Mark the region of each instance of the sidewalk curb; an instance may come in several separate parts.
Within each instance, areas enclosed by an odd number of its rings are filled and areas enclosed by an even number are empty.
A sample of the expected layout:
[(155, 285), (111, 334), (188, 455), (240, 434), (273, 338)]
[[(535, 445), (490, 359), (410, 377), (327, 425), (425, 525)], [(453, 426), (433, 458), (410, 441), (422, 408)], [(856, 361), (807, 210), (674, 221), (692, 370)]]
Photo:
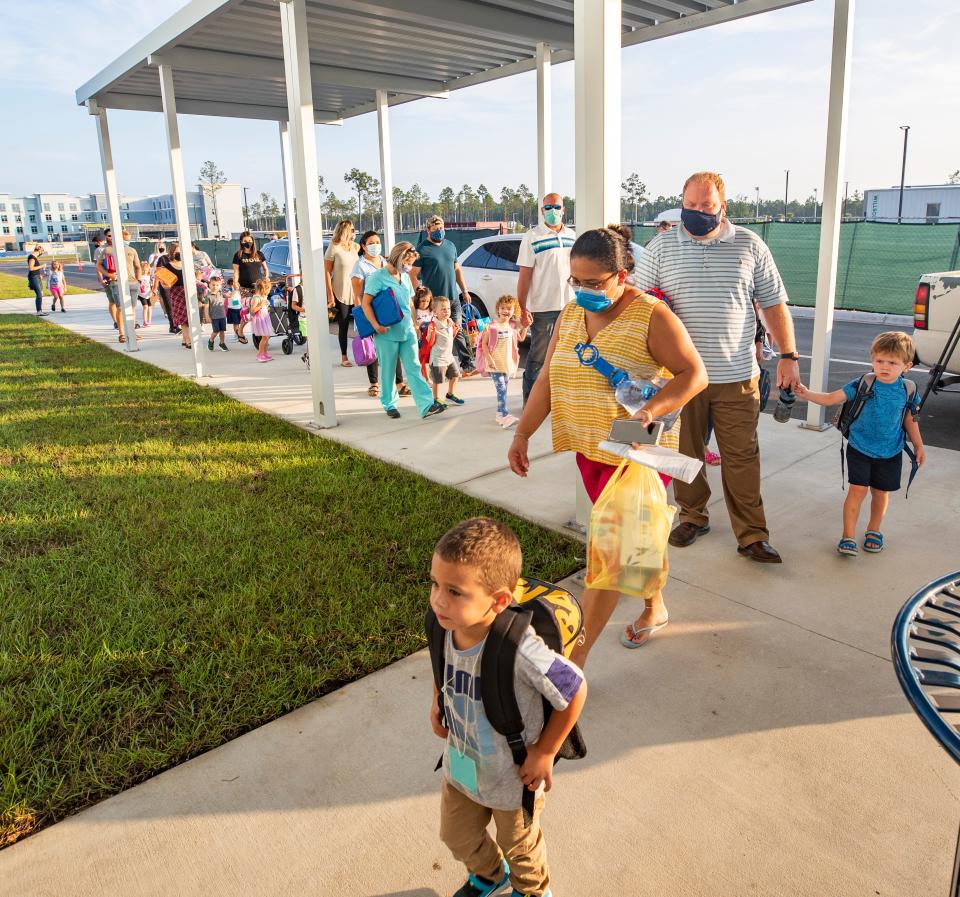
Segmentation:
[[(834, 313), (834, 320), (848, 322), (866, 324), (889, 324), (912, 328), (914, 323), (913, 316), (837, 309)], [(815, 311), (814, 307), (789, 305), (791, 313), (794, 318), (815, 318)]]

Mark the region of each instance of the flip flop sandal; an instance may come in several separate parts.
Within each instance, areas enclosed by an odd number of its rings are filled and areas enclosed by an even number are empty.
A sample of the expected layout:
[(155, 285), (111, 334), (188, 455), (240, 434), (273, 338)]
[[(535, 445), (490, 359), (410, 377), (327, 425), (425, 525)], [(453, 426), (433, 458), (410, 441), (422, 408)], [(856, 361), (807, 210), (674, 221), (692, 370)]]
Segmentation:
[(649, 632), (651, 636), (668, 625), (669, 619), (660, 624), (652, 626), (637, 628), (634, 622), (630, 624), (630, 636), (625, 632), (620, 632), (620, 641), (623, 646), (629, 649), (635, 649), (643, 647), (650, 641), (650, 636), (639, 643), (635, 641), (636, 637), (644, 633)]
[(853, 539), (847, 538), (842, 538), (837, 545), (837, 552), (842, 555), (856, 557), (859, 552), (857, 544)]
[(884, 547), (884, 539), (883, 534), (877, 531), (866, 531), (863, 546), (864, 551), (871, 553), (880, 553)]
[(340, 364), (341, 367), (346, 368), (350, 368), (354, 366), (349, 360), (344, 361), (343, 359)]

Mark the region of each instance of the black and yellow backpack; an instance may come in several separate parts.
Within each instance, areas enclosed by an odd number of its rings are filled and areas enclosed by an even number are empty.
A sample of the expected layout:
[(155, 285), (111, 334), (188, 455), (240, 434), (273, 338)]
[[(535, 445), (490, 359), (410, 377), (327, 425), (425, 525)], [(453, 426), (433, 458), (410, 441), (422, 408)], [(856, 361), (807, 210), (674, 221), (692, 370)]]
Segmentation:
[[(514, 603), (497, 616), (486, 638), (481, 661), (481, 696), (485, 714), (493, 729), (505, 737), (518, 767), (525, 762), (527, 754), (522, 735), (524, 727), (514, 689), (514, 668), (517, 649), (529, 625), (552, 651), (567, 657), (583, 636), (583, 614), (579, 601), (568, 591), (550, 583), (523, 576), (514, 591)], [(432, 610), (428, 608), (425, 625), (441, 716), (443, 712), (445, 630), (441, 627)], [(574, 725), (557, 755), (558, 759), (580, 759), (586, 755), (586, 746), (578, 725)], [(523, 787), (523, 807), (525, 822), (532, 818), (535, 794)], [(553, 707), (544, 699), (544, 726)]]

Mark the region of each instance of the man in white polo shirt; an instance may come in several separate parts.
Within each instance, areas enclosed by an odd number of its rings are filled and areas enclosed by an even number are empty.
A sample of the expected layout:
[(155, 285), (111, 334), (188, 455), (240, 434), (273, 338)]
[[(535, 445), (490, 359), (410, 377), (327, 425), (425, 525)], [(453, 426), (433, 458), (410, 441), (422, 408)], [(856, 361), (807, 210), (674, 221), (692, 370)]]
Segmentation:
[[(784, 285), (768, 247), (754, 232), (727, 221), (724, 182), (716, 172), (697, 172), (684, 184), (681, 226), (653, 238), (638, 261), (635, 280), (645, 288), (661, 288), (686, 327), (707, 368), (710, 385), (683, 408), (680, 450), (690, 457), (703, 459), (708, 416), (712, 421), (722, 459), (721, 474), (725, 501), (740, 553), (760, 563), (781, 563), (781, 557), (769, 542), (760, 488), (760, 463), (757, 429), (759, 414), (759, 369), (755, 354), (756, 317), (754, 300), (762, 310), (764, 322), (781, 351), (776, 383), (792, 388), (800, 383), (795, 338)], [(709, 531), (708, 503), (711, 495), (704, 467), (691, 485), (675, 481), (675, 493), (680, 509), (680, 523), (670, 535), (670, 545), (684, 548)]]
[(565, 210), (562, 199), (558, 193), (549, 193), (542, 199), (543, 222), (532, 228), (524, 235), (518, 255), (519, 274), (518, 283), (518, 299), (522, 310), (523, 326), (530, 326), (530, 345), (526, 358), (522, 384), (523, 399), (525, 403), (543, 365), (556, 322), (563, 307), (574, 298), (573, 290), (567, 282), (570, 275), (570, 251), (575, 239), (575, 233), (563, 224)]

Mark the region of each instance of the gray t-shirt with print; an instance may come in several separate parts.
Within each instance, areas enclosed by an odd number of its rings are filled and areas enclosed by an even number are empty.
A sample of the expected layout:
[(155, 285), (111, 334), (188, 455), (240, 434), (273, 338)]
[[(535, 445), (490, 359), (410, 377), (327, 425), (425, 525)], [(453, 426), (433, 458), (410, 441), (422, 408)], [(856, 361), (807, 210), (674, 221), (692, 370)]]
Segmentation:
[(225, 298), (221, 292), (213, 293), (212, 291), (207, 293), (206, 299), (209, 304), (209, 314), (211, 319), (226, 319), (225, 304)]
[(430, 365), (439, 368), (445, 368), (453, 363), (454, 357), (453, 351), (454, 335), (454, 323), (448, 318), (445, 323), (435, 319), (435, 329), (436, 337), (430, 353)]
[[(443, 758), (443, 769), (446, 780), (480, 805), (493, 809), (514, 810), (522, 806), (523, 785), (505, 738), (493, 730), (484, 712), (480, 684), (481, 661), (485, 640), (465, 651), (454, 648), (451, 632), (447, 632), (445, 646), (444, 706), (449, 732)], [(565, 710), (585, 679), (581, 670), (566, 658), (550, 650), (532, 628), (528, 628), (517, 650), (514, 683), (519, 710), (525, 723), (524, 742), (529, 745), (539, 739), (543, 726), (543, 697), (557, 710)], [(472, 791), (451, 774), (451, 750), (476, 764), (476, 792)]]

